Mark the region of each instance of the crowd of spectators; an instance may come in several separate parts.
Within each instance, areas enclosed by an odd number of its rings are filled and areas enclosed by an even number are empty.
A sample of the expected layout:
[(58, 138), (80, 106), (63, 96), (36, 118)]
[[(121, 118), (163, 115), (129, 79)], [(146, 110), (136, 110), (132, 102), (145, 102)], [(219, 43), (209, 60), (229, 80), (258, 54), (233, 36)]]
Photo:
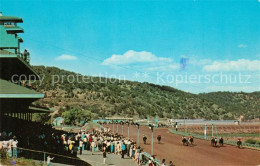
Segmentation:
[[(139, 165), (158, 166), (155, 162), (155, 157), (153, 156), (147, 159), (144, 154), (143, 150), (139, 145), (138, 147), (136, 143), (133, 139), (127, 138), (123, 136), (116, 133), (112, 133), (109, 128), (101, 128), (94, 130), (90, 131), (81, 130), (77, 133), (72, 135), (68, 135), (64, 134), (61, 136), (64, 145), (69, 153), (72, 153), (76, 158), (77, 154), (82, 155), (82, 151), (86, 150), (90, 151), (93, 155), (97, 152), (102, 152), (103, 156), (103, 162), (106, 163), (106, 159), (108, 154), (112, 154), (120, 155), (123, 160), (125, 157), (130, 158)], [(162, 166), (166, 166), (164, 159), (161, 163)], [(171, 161), (168, 165), (174, 165)]]
[(12, 134), (10, 133), (9, 133), (4, 132), (0, 133), (0, 151), (2, 152), (1, 155), (0, 159), (1, 158), (3, 158), (8, 155), (9, 157), (13, 157), (17, 158), (17, 149), (18, 141), (14, 135), (14, 137), (9, 139), (8, 134)]
[[(138, 147), (134, 140), (112, 132), (109, 128), (94, 129), (91, 131), (80, 130), (78, 133), (70, 133), (53, 129), (51, 125), (45, 125), (41, 123), (34, 122), (22, 120), (15, 118), (15, 125), (7, 125), (4, 129), (0, 134), (0, 150), (4, 151), (8, 155), (11, 157), (24, 156), (25, 150), (19, 152), (19, 148), (23, 148), (30, 149), (47, 152), (69, 156), (73, 157), (77, 157), (77, 155), (82, 155), (82, 152), (85, 150), (91, 151), (92, 154), (96, 154), (96, 152), (101, 152), (105, 163), (108, 155), (112, 153), (120, 155), (123, 160), (125, 157), (130, 158), (139, 165), (147, 164), (150, 166), (156, 165), (155, 162), (155, 157), (153, 156), (149, 158), (145, 157), (143, 150), (139, 145)], [(162, 165), (165, 165), (165, 160), (163, 160)], [(14, 120), (11, 116), (9, 120)]]
[(6, 122), (10, 121), (15, 123), (4, 125), (3, 131), (0, 134), (0, 141), (4, 141), (16, 138), (19, 142), (19, 147), (24, 148), (37, 150), (42, 151), (58, 153), (62, 153), (63, 147), (60, 137), (63, 133), (66, 133), (64, 131), (60, 131), (53, 129), (51, 125), (46, 125), (41, 123), (23, 120), (17, 118), (9, 117), (5, 117)]
[(66, 163), (68, 161), (68, 157), (72, 157), (73, 155), (68, 153), (64, 148), (63, 142), (61, 138), (61, 135), (68, 132), (66, 132), (53, 129), (51, 125), (45, 125), (41, 123), (29, 121), (24, 120), (16, 118), (6, 116), (4, 120), (5, 120), (5, 124), (4, 124), (1, 132), (0, 133), (0, 150), (1, 158), (12, 157), (22, 157), (29, 158), (37, 160), (42, 160), (43, 156), (43, 152), (46, 152), (60, 155), (65, 157), (55, 157), (56, 162)]

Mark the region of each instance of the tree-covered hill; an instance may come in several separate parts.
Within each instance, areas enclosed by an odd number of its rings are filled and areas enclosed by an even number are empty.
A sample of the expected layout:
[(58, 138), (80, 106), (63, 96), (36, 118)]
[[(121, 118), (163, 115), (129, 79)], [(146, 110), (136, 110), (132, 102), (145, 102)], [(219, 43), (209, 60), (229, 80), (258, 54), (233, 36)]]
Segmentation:
[(203, 99), (214, 102), (220, 106), (224, 108), (229, 112), (230, 112), (237, 117), (241, 115), (244, 116), (244, 119), (249, 119), (260, 118), (260, 92), (247, 93), (241, 92), (213, 92), (211, 93), (207, 93), (199, 94), (199, 96)]
[[(194, 118), (217, 119), (232, 119), (237, 118), (241, 115), (248, 118), (252, 118), (252, 110), (257, 109), (255, 117), (259, 117), (259, 92), (250, 94), (242, 93), (219, 92), (206, 94), (201, 94), (197, 95), (185, 92), (167, 86), (153, 85), (155, 84), (117, 80), (113, 80), (113, 83), (106, 81), (106, 78), (91, 77), (87, 77), (87, 83), (83, 83), (82, 81), (75, 81), (71, 83), (66, 78), (74, 76), (75, 79), (82, 80), (82, 75), (64, 70), (54, 67), (34, 66), (35, 71), (43, 78), (43, 84), (39, 87), (39, 82), (35, 85), (38, 91), (40, 91), (46, 94), (46, 98), (36, 101), (35, 104), (43, 106), (52, 107), (59, 111), (60, 114), (72, 108), (77, 108), (89, 114), (94, 118), (118, 115), (122, 116), (146, 118), (148, 116), (155, 116), (171, 118)], [(241, 101), (238, 106), (234, 101)], [(54, 77), (55, 79), (55, 83), (51, 82)], [(58, 76), (60, 77), (60, 81), (58, 82)], [(63, 82), (61, 79), (63, 76)]]

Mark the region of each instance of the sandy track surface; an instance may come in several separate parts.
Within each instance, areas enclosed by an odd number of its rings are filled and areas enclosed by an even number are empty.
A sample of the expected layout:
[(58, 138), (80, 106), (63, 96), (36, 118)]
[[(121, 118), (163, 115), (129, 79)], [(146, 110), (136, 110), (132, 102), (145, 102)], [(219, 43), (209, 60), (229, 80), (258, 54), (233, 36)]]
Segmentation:
[[(178, 166), (255, 166), (260, 165), (260, 151), (243, 148), (244, 149), (238, 149), (237, 147), (229, 145), (225, 145), (222, 147), (217, 148), (210, 145), (210, 141), (195, 139), (195, 145), (191, 147), (183, 146), (181, 142), (181, 136), (170, 133), (168, 129), (164, 128), (159, 129), (154, 129), (154, 153), (158, 159), (166, 159), (167, 163), (171, 160)], [(146, 152), (151, 153), (151, 131), (146, 126), (140, 126), (140, 145)], [(130, 125), (130, 137), (137, 141), (137, 128)], [(142, 138), (143, 134), (147, 135), (148, 140), (146, 145), (143, 144)], [(156, 138), (159, 133), (162, 137), (161, 144), (158, 144)], [(127, 136), (127, 125), (124, 125), (123, 135)], [(122, 135), (121, 125), (118, 125), (118, 133)], [(104, 127), (108, 127), (112, 129), (112, 125), (104, 125)], [(116, 124), (114, 128), (116, 132)]]

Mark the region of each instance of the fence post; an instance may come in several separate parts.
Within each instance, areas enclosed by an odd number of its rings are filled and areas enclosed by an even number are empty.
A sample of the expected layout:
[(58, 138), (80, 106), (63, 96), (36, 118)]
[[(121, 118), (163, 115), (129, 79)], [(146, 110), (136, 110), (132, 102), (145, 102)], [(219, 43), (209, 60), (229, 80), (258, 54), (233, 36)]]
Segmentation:
[(151, 139), (151, 155), (153, 155), (153, 130), (152, 128)]
[(214, 127), (212, 123), (212, 136), (212, 138), (214, 134), (213, 133), (214, 128), (213, 127)]
[(207, 127), (205, 123), (204, 130), (204, 139), (207, 139)]
[(218, 132), (216, 124), (215, 126), (215, 132), (218, 137)]
[(46, 153), (44, 151), (44, 166), (45, 164)]
[(184, 123), (185, 129), (185, 133), (187, 133), (187, 132), (186, 119), (184, 116)]
[(129, 123), (128, 125), (128, 140), (129, 138)]
[(112, 122), (113, 124), (113, 134), (114, 132), (114, 122)]
[(137, 148), (139, 145), (139, 126), (138, 126), (137, 139)]

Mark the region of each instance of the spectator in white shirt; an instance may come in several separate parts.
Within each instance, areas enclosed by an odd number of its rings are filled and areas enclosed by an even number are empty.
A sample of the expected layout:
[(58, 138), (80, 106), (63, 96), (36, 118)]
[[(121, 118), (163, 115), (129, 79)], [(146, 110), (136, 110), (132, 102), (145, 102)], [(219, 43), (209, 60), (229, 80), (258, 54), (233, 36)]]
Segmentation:
[(13, 153), (13, 157), (17, 158), (17, 148), (18, 140), (17, 142), (16, 137), (12, 142)]
[(81, 138), (79, 142), (80, 151), (80, 155), (82, 155), (83, 142), (83, 140)]
[(53, 158), (55, 157), (51, 158), (50, 156), (50, 154), (47, 158), (47, 166), (51, 166), (51, 160), (55, 159)]

